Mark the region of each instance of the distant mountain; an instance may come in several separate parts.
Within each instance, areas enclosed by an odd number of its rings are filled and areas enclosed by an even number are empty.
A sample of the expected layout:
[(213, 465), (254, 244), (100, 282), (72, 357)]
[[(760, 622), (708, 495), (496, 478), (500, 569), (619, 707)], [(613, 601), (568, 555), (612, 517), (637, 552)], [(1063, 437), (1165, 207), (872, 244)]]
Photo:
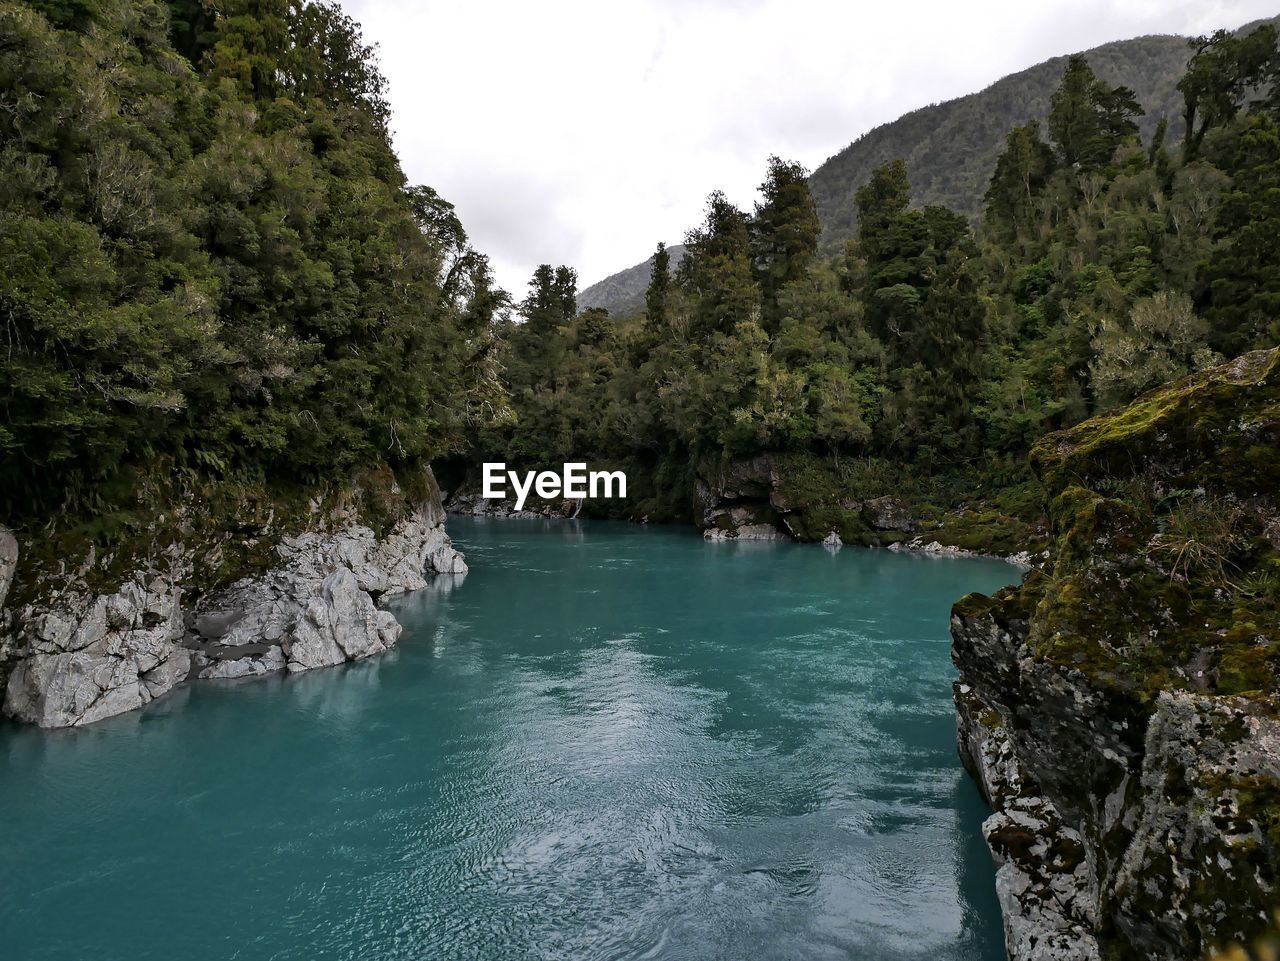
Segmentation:
[[(907, 163), (914, 200), (920, 204), (942, 203), (976, 221), (981, 211), (983, 196), (1007, 132), (1015, 125), (1047, 117), (1050, 98), (1059, 83), (1067, 58), (1064, 54), (1005, 77), (980, 92), (915, 110), (892, 122), (872, 129), (817, 168), (810, 180), (823, 226), (821, 249), (829, 255), (855, 235), (857, 226), (854, 193), (881, 163), (902, 157)], [(1149, 142), (1162, 116), (1169, 120), (1168, 142), (1182, 139), (1182, 99), (1176, 88), (1190, 55), (1187, 37), (1156, 35), (1109, 43), (1084, 52), (1097, 75), (1108, 83), (1129, 86), (1146, 113), (1138, 122), (1143, 139)], [(651, 258), (585, 289), (579, 296), (579, 305), (604, 307), (616, 314), (631, 313), (641, 308), (651, 265)], [(1246, 31), (1266, 21), (1256, 21), (1239, 29)]]
[[(611, 314), (624, 316), (635, 313), (643, 308), (645, 294), (653, 264), (653, 255), (646, 260), (615, 274), (585, 289), (578, 294), (578, 309), (601, 307), (609, 310)], [(670, 268), (673, 272), (684, 256), (685, 248), (681, 243), (667, 247), (670, 257)]]
[[(975, 220), (981, 212), (983, 196), (1009, 128), (1047, 116), (1051, 96), (1061, 79), (1067, 57), (1062, 55), (1005, 77), (980, 92), (913, 111), (892, 122), (872, 129), (820, 166), (810, 179), (823, 227), (822, 248), (829, 253), (855, 234), (857, 223), (854, 194), (879, 164), (899, 158), (906, 160), (914, 200), (921, 205), (941, 203)], [(1161, 117), (1168, 117), (1170, 142), (1182, 136), (1182, 99), (1176, 88), (1190, 55), (1187, 37), (1159, 35), (1114, 42), (1084, 52), (1092, 68), (1103, 81), (1130, 87), (1146, 114), (1138, 121), (1144, 141), (1149, 141)]]

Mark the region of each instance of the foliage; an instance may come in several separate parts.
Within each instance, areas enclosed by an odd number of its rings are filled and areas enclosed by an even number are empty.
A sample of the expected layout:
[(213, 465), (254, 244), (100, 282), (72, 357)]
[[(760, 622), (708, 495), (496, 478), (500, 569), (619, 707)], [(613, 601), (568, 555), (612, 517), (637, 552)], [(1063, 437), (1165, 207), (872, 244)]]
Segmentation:
[(408, 188), (388, 141), (385, 84), (356, 24), (334, 4), (255, 0), (161, 4), (146, 0), (27, 4), (3, 0), (0, 9), (0, 246), (5, 362), (0, 373), (0, 506), (12, 522), (35, 521), (61, 508), (79, 509), (115, 475), (160, 458), (208, 474), (311, 483), (378, 462), (408, 464), (461, 447), (469, 431), (503, 410), (494, 328), (503, 306), (483, 257), (471, 250), (451, 208), (428, 188)]
[[(1258, 87), (1254, 61), (1276, 34), (1266, 25), (1237, 41), (1255, 54), (1230, 69), (1214, 65), (1224, 84), (1249, 86), (1251, 100), (1209, 130), (1199, 151), (1169, 151), (1164, 136), (1142, 144), (1139, 108), (1132, 90), (1103, 80), (1083, 56), (1065, 58), (1058, 89), (1047, 96), (1047, 140), (1035, 122), (1011, 129), (985, 192), (986, 214), (976, 232), (963, 215), (938, 204), (913, 205), (908, 163), (898, 159), (876, 167), (851, 196), (858, 212), (858, 235), (833, 256), (820, 256), (811, 179), (796, 165), (771, 157), (754, 211), (739, 210), (720, 191), (710, 194), (703, 222), (689, 232), (677, 270), (664, 246), (655, 253), (644, 309), (617, 318), (593, 308), (574, 318), (549, 266), (539, 267), (524, 307), (526, 323), (512, 330), (509, 378), (518, 423), (485, 449), (515, 450), (531, 459), (596, 457), (616, 462), (685, 464), (690, 472), (705, 458), (751, 458), (762, 453), (801, 472), (806, 459), (873, 459), (909, 464), (920, 477), (997, 477), (1022, 460), (1037, 438), (1123, 404), (1171, 379), (1212, 366), (1222, 355), (1275, 343), (1280, 267), (1275, 250), (1280, 145), (1268, 86)], [(931, 518), (937, 531), (972, 542), (989, 538), (983, 509)], [(1201, 77), (1225, 41), (1196, 41), (1187, 77)], [(834, 493), (823, 509), (841, 530), (847, 522)], [(1005, 523), (1011, 515), (996, 509), (990, 523)]]

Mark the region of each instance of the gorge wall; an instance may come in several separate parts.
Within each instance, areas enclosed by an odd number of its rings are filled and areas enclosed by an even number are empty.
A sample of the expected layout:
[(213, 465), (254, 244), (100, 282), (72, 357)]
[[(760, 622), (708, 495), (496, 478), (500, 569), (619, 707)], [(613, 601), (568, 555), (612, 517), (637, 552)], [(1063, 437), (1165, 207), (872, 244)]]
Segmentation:
[(1280, 899), (1280, 464), (1280, 351), (1261, 351), (1154, 391), (1116, 415), (1099, 417), (1038, 443), (1032, 461), (1045, 486), (1054, 541), (1052, 565), (992, 598), (973, 594), (956, 604), (952, 617), (959, 751), (993, 813), (982, 828), (998, 865), (997, 883), (1011, 959), (1188, 958), (1232, 942), (1247, 943), (1268, 923)]
[[(328, 502), (311, 498), (299, 515), (279, 520), (273, 508), (260, 524), (244, 518), (209, 531), (191, 520), (156, 524), (137, 553), (125, 562), (90, 547), (82, 557), (63, 557), (25, 565), (22, 543), (11, 531), (0, 529), (0, 678), (4, 678), (3, 713), (11, 718), (49, 728), (80, 726), (144, 706), (186, 680), (231, 679), (330, 666), (384, 652), (396, 643), (401, 629), (392, 613), (377, 608), (379, 598), (423, 587), (428, 576), (466, 573), (466, 564), (447, 536), (438, 488), (427, 470), (411, 495), (392, 481), (378, 494), (385, 510), (376, 521), (355, 506), (367, 492), (346, 492)], [(229, 545), (250, 543), (260, 555), (257, 562), (228, 561)], [(176, 505), (178, 516), (193, 509)]]

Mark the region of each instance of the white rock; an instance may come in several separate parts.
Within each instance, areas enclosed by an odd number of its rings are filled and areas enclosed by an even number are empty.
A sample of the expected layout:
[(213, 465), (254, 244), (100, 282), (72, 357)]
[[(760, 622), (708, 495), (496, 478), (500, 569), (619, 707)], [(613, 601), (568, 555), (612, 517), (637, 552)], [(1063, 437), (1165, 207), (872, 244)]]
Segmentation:
[[(402, 630), (392, 613), (377, 609), (375, 597), (423, 588), (438, 574), (463, 574), (468, 567), (442, 527), (444, 515), (438, 504), (427, 503), (384, 538), (356, 523), (332, 533), (306, 533), (280, 542), (277, 567), (204, 599), (191, 618), (195, 633), (189, 642), (180, 598), (191, 564), (179, 547), (149, 562), (112, 593), (88, 594), (70, 585), (38, 604), (14, 612), (12, 632), (0, 620), (0, 650), (17, 652), (18, 659), (4, 691), (4, 714), (49, 728), (82, 725), (139, 707), (167, 693), (193, 673), (200, 678), (252, 677), (286, 669), (297, 672), (379, 654), (396, 643)], [(7, 595), (17, 557), (16, 539), (0, 527), (0, 599)], [(92, 556), (81, 565), (86, 575), (97, 559)]]
[[(6, 687), (3, 712), (15, 718), (44, 727), (65, 727), (91, 723), (141, 706), (185, 677), (189, 659), (178, 643), (183, 634), (179, 591), (170, 580), (149, 572), (141, 572), (112, 594), (86, 596), (72, 592), (52, 600), (52, 609), (24, 620), (33, 626), (30, 635), (20, 633), (31, 653), (17, 664)], [(154, 671), (148, 679), (140, 676)]]

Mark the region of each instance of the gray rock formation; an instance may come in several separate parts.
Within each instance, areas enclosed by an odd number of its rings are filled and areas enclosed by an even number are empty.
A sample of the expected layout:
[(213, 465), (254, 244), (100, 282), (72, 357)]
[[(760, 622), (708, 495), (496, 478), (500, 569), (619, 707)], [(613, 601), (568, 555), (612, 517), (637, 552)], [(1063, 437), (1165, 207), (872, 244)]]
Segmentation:
[(1034, 554), (1027, 550), (1005, 555), (984, 554), (951, 545), (945, 545), (936, 540), (927, 542), (922, 537), (917, 537), (908, 542), (901, 542), (890, 544), (888, 549), (895, 552), (920, 554), (939, 557), (966, 558), (986, 558), (1004, 561), (1024, 571), (1029, 570), (1038, 563), (1044, 562), (1048, 557), (1048, 551)]
[(1085, 847), (1080, 833), (1066, 824), (1054, 805), (1023, 770), (1011, 744), (1002, 716), (966, 684), (955, 684), (960, 756), (994, 813), (981, 826), (996, 865), (996, 889), (1004, 921), (1007, 950), (1011, 961), (1100, 961), (1100, 947), (1093, 933), (1097, 919)]
[(757, 507), (740, 505), (712, 510), (707, 516), (710, 523), (703, 531), (704, 539), (711, 541), (740, 540), (749, 541), (786, 541), (791, 539), (775, 525), (767, 515), (762, 516)]
[[(369, 528), (352, 523), (331, 534), (311, 532), (283, 540), (276, 548), (277, 563), (265, 572), (184, 607), (184, 587), (191, 577), (191, 558), (176, 544), (131, 576), (117, 591), (97, 594), (85, 588), (83, 575), (70, 580), (68, 587), (12, 613), (15, 626), (5, 631), (4, 646), (19, 656), (5, 688), (3, 710), (8, 716), (44, 727), (80, 726), (141, 707), (191, 676), (202, 679), (252, 677), (283, 670), (298, 672), (380, 654), (396, 643), (402, 629), (392, 614), (375, 606), (378, 598), (424, 587), (435, 574), (465, 574), (466, 564), (443, 530), (443, 512), (437, 502), (425, 505), (381, 539)], [(4, 540), (0, 537), (0, 558), (6, 557)]]
[(1280, 779), (1280, 722), (1254, 699), (1169, 691), (1160, 693), (1153, 713), (1077, 673), (1035, 659), (1026, 644), (1026, 621), (1003, 622), (991, 613), (957, 611), (952, 617), (953, 657), (962, 676), (955, 689), (960, 757), (995, 812), (982, 826), (997, 865), (997, 885), (1011, 961), (1093, 961), (1101, 956), (1097, 933), (1103, 917), (1141, 957), (1171, 961), (1200, 956), (1205, 944), (1247, 939), (1244, 933), (1265, 919), (1278, 894), (1266, 877), (1248, 870), (1250, 852), (1272, 843), (1257, 826), (1272, 819), (1250, 788)]
[(479, 487), (463, 486), (451, 493), (446, 501), (446, 508), (449, 513), (472, 516), (485, 516), (536, 519), (543, 518), (573, 518), (579, 515), (583, 506), (583, 500), (575, 498), (563, 498), (547, 501), (530, 496), (521, 510), (515, 509), (516, 497), (511, 495), (503, 499), (485, 499)]
[(894, 530), (910, 533), (918, 529), (918, 524), (909, 512), (905, 504), (898, 498), (890, 495), (865, 501), (862, 505), (862, 516), (869, 526), (882, 531)]
[(6, 527), (0, 525), (0, 610), (3, 610), (9, 589), (12, 583), (17, 566), (19, 553), (18, 543), (13, 533)]
[[(991, 599), (971, 594), (952, 608), (952, 655), (961, 677), (957, 693), (960, 753), (1001, 820), (988, 823), (988, 838), (999, 863), (1009, 949), (1012, 958), (1074, 958), (1086, 932), (1108, 958), (1166, 961), (1204, 957), (1213, 947), (1250, 944), (1265, 931), (1280, 897), (1280, 731), (1275, 570), (1278, 560), (1271, 538), (1280, 509), (1280, 349), (1248, 354), (1146, 393), (1125, 411), (1103, 415), (1043, 439), (1032, 449), (1031, 466), (1043, 484), (1054, 544), (1049, 565)], [(1214, 550), (1220, 566), (1170, 567), (1170, 530), (1191, 530), (1176, 550)], [(1210, 533), (1220, 525), (1241, 531), (1235, 541)]]
[(5, 714), (44, 727), (65, 727), (86, 724), (140, 707), (161, 696), (186, 677), (190, 667), (190, 653), (181, 643), (185, 633), (181, 605), (184, 560), (178, 550), (170, 550), (148, 570), (135, 573), (119, 590), (109, 594), (92, 594), (76, 586), (40, 606), (16, 612), (18, 638), (10, 646), (26, 653), (8, 678), (4, 703)]
[(776, 481), (772, 459), (765, 454), (753, 458), (728, 461), (708, 470), (698, 478), (695, 488), (695, 505), (698, 523), (706, 539), (712, 541), (736, 540), (783, 541), (792, 539), (782, 526), (780, 513), (770, 501)]
[(284, 540), (277, 549), (280, 563), (262, 576), (245, 579), (200, 602), (189, 642), (196, 648), (196, 671), (201, 678), (240, 678), (286, 669), (294, 673), (380, 654), (396, 643), (401, 627), (390, 613), (376, 609), (375, 599), (425, 587), (429, 575), (466, 573), (466, 564), (443, 530), (443, 511), (432, 505), (399, 524), (388, 536), (380, 540), (370, 528), (354, 525), (334, 534), (310, 533)]

